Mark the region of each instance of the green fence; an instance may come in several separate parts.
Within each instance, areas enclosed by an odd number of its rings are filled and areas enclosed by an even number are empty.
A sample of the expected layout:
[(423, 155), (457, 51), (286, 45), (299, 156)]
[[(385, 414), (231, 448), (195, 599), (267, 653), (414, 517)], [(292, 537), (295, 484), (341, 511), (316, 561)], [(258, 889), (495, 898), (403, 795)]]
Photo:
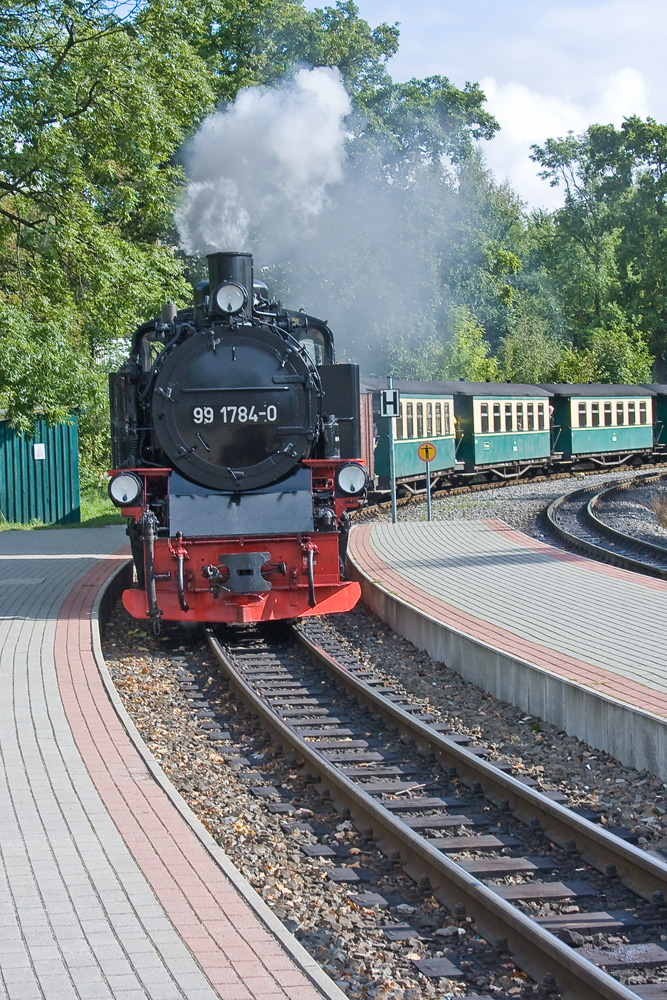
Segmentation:
[(0, 520), (9, 523), (27, 523), (36, 519), (46, 524), (66, 524), (80, 522), (80, 511), (77, 415), (72, 415), (70, 423), (48, 427), (43, 419), (38, 422), (33, 437), (27, 438), (14, 431), (6, 420), (0, 420)]

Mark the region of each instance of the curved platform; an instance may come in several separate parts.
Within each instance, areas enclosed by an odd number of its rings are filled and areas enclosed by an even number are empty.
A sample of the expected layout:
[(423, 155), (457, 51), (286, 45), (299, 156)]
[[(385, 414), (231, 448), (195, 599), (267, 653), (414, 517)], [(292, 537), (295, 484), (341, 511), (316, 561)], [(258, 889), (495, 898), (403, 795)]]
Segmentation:
[(290, 935), (240, 875), (162, 775), (105, 679), (95, 619), (98, 597), (105, 583), (127, 560), (123, 528), (0, 532), (0, 987), (0, 997), (12, 1000), (247, 1000), (344, 1000), (344, 995)]
[(350, 560), (367, 604), (398, 632), (488, 692), (618, 757), (623, 763), (667, 777), (667, 583), (599, 563), (537, 541), (500, 521), (487, 519), (356, 526), (351, 535)]

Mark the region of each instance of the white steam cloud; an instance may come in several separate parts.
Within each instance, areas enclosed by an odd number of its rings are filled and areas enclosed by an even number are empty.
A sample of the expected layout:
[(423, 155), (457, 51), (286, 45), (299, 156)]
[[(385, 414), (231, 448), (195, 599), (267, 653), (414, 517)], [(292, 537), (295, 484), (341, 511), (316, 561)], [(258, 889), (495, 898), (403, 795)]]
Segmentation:
[(190, 254), (246, 249), (252, 226), (261, 226), (266, 219), (287, 213), (297, 226), (322, 211), (327, 202), (327, 188), (341, 181), (346, 147), (344, 120), (352, 108), (337, 68), (301, 69), (277, 88), (258, 87), (242, 90), (232, 104), (208, 117), (186, 149), (186, 166), (189, 183), (175, 217), (183, 248)]
[(261, 87), (243, 90), (231, 105), (209, 117), (184, 151), (189, 183), (176, 217), (182, 247), (190, 254), (251, 250), (256, 272), (285, 303), (329, 321), (335, 334), (338, 360), (358, 360), (367, 372), (383, 367), (386, 342), (397, 338), (408, 347), (424, 328), (433, 331), (446, 310), (434, 264), (433, 244), (444, 240), (453, 189), (443, 189), (427, 164), (406, 160), (372, 134), (366, 135), (364, 121), (353, 110), (337, 68), (302, 69), (275, 88)]

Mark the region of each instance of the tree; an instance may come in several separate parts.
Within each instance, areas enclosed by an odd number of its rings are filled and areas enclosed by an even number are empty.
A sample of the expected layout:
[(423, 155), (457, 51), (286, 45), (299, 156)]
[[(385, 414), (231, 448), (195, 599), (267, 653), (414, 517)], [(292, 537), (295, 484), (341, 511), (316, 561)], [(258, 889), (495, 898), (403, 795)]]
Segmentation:
[[(169, 223), (173, 196), (181, 172), (168, 159), (190, 125), (192, 100), (204, 104), (212, 99), (203, 66), (192, 51), (176, 53), (162, 66), (157, 51), (144, 43), (128, 18), (106, 2), (28, 0), (3, 9), (0, 19), (0, 107), (0, 260), (0, 314), (4, 320), (0, 349), (5, 374), (0, 383), (0, 405), (17, 424), (31, 421), (36, 403), (48, 418), (57, 419), (74, 405), (93, 406), (104, 392), (104, 360), (115, 340), (126, 337), (145, 308), (156, 310), (165, 295), (179, 296), (185, 290), (173, 249), (158, 242)], [(43, 387), (39, 392), (40, 358)]]
[[(666, 352), (667, 316), (664, 260), (667, 253), (667, 230), (665, 226), (665, 199), (667, 195), (667, 126), (633, 116), (625, 120), (620, 130), (610, 125), (592, 125), (582, 136), (547, 141), (544, 147), (533, 147), (533, 158), (543, 166), (542, 175), (552, 183), (565, 185), (565, 205), (553, 215), (550, 233), (542, 245), (545, 265), (553, 276), (575, 344), (586, 348), (605, 325), (610, 306), (618, 309), (611, 327), (618, 331), (618, 315), (622, 315), (622, 327), (642, 336), (643, 342), (657, 357), (663, 373), (667, 368)], [(644, 355), (642, 351), (638, 370), (644, 370)]]
[(441, 378), (448, 379), (466, 378), (473, 381), (496, 380), (500, 377), (500, 367), (497, 360), (489, 355), (489, 345), (484, 339), (484, 329), (466, 307), (459, 307), (453, 310), (451, 319), (452, 329), (450, 342), (443, 352), (441, 362)]
[(599, 320), (604, 302), (608, 301), (617, 286), (616, 250), (620, 235), (615, 223), (614, 206), (610, 203), (604, 175), (600, 172), (598, 159), (593, 156), (588, 133), (578, 138), (570, 132), (565, 139), (548, 139), (544, 147), (533, 146), (532, 158), (543, 166), (540, 176), (554, 186), (563, 185), (565, 190), (565, 205), (554, 214), (556, 224), (552, 246), (553, 262), (560, 273), (560, 285), (572, 293), (577, 290), (576, 296), (565, 292), (565, 298), (570, 308), (570, 321), (576, 325), (577, 333), (584, 333), (588, 325)]
[[(0, 405), (18, 425), (29, 425), (37, 402), (48, 418), (58, 419), (74, 405), (84, 406), (83, 429), (102, 426), (101, 409), (106, 407), (106, 372), (138, 322), (156, 313), (166, 298), (189, 300), (190, 292), (172, 232), (172, 213), (183, 176), (177, 153), (183, 143), (219, 99), (233, 98), (241, 87), (274, 79), (294, 61), (342, 59), (350, 88), (362, 90), (385, 78), (384, 62), (395, 51), (397, 31), (384, 25), (372, 31), (350, 2), (308, 13), (299, 0), (200, 0), (148, 0), (134, 7), (105, 0), (15, 0), (0, 11), (0, 263), (0, 316), (4, 321), (0, 338)], [(48, 363), (49, 390), (38, 390)]]
[(511, 382), (524, 383), (536, 383), (553, 381), (553, 373), (561, 358), (564, 344), (544, 310), (542, 297), (519, 290), (513, 297), (508, 322), (508, 331), (502, 340), (499, 353), (503, 377)]

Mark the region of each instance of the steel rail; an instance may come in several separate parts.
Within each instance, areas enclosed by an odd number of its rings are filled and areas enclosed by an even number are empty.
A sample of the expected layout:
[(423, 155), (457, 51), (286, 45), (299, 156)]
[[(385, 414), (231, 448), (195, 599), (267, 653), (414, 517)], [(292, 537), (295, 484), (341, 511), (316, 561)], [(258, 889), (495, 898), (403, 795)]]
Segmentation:
[(513, 813), (524, 822), (537, 818), (545, 835), (561, 847), (574, 838), (577, 850), (585, 861), (604, 873), (607, 864), (614, 864), (622, 881), (645, 900), (651, 901), (655, 892), (660, 890), (667, 899), (667, 864), (613, 835), (494, 766), (435, 730), (428, 724), (417, 719), (409, 712), (378, 694), (368, 685), (297, 628), (298, 639), (318, 661), (336, 678), (344, 682), (360, 701), (383, 716), (386, 721), (408, 732), (418, 745), (454, 766), (465, 784), (480, 780), (485, 795), (498, 806), (507, 800)]
[[(209, 646), (241, 700), (260, 718), (277, 742), (303, 758), (309, 771), (320, 777), (338, 805), (347, 807), (358, 826), (371, 830), (380, 849), (387, 853), (398, 851), (406, 871), (414, 877), (427, 875), (434, 895), (451, 910), (463, 905), (483, 937), (492, 942), (504, 937), (516, 963), (538, 981), (553, 975), (564, 1000), (637, 1000), (637, 995), (603, 970), (580, 956), (576, 952), (459, 866), (408, 827), (348, 777), (313, 744), (305, 742), (291, 725), (278, 716), (265, 698), (259, 695), (242, 675), (210, 630), (208, 636)], [(411, 717), (408, 713), (387, 701), (383, 708), (395, 722), (411, 723), (410, 730), (422, 743), (426, 738), (437, 751), (445, 751), (464, 771), (472, 767), (472, 755)], [(377, 710), (376, 696), (344, 666), (336, 664), (340, 679)], [(514, 779), (499, 772), (496, 778), (513, 801), (540, 798)], [(667, 869), (646, 857), (648, 872), (658, 877), (659, 884), (667, 884)], [(317, 658), (333, 661), (324, 650), (318, 649)], [(601, 830), (603, 843), (616, 840)], [(577, 817), (579, 828), (592, 825)], [(636, 850), (624, 844), (631, 854)], [(563, 810), (557, 806), (554, 815)]]
[(548, 506), (546, 516), (550, 530), (561, 540), (596, 559), (667, 580), (667, 568), (652, 565), (640, 559), (613, 551), (614, 550), (587, 540), (563, 527), (557, 520), (558, 512), (569, 502), (579, 501), (583, 504), (587, 494), (595, 491), (585, 508), (585, 515), (597, 532), (620, 543), (667, 559), (667, 548), (638, 539), (611, 526), (599, 518), (595, 512), (595, 508), (599, 500), (613, 493), (640, 487), (644, 484), (654, 482), (667, 477), (667, 473), (651, 473), (614, 483), (613, 487), (598, 488), (594, 486), (585, 487), (559, 497)]
[(641, 539), (615, 528), (602, 520), (596, 512), (597, 505), (614, 494), (638, 488), (647, 483), (652, 483), (667, 478), (667, 473), (655, 473), (647, 476), (637, 477), (632, 480), (616, 484), (601, 491), (591, 498), (586, 509), (587, 515), (596, 527), (610, 536), (625, 544), (633, 545), (639, 549), (667, 559), (667, 546)]

